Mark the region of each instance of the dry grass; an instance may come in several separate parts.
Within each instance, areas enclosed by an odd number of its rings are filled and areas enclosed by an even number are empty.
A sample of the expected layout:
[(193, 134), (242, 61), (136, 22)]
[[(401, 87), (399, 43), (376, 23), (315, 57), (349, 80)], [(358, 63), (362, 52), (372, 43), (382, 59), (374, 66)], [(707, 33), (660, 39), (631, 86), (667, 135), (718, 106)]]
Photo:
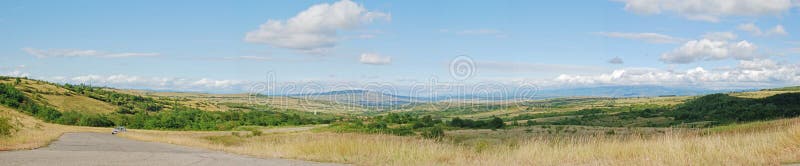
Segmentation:
[(274, 96), (254, 96), (247, 94), (212, 94), (202, 93), (180, 92), (158, 92), (138, 90), (130, 90), (106, 89), (121, 93), (159, 98), (179, 99), (178, 102), (185, 105), (209, 111), (227, 111), (233, 109), (223, 104), (227, 103), (254, 104), (264, 105), (268, 105), (272, 107), (284, 109), (292, 109), (300, 111), (332, 113), (341, 113), (364, 112), (365, 108), (354, 106), (346, 105), (334, 102), (315, 100), (307, 100), (299, 98)]
[[(544, 138), (532, 138), (511, 144), (488, 144), (479, 142), (475, 144), (457, 144), (446, 141), (425, 140), (413, 137), (344, 133), (319, 133), (307, 132), (272, 134), (248, 137), (237, 137), (225, 132), (202, 132), (136, 131), (123, 134), (124, 137), (140, 140), (162, 142), (199, 147), (261, 157), (274, 157), (365, 165), (777, 165), (783, 162), (792, 162), (800, 160), (800, 119), (794, 119), (786, 122), (787, 126), (755, 131), (745, 131), (748, 127), (736, 128), (745, 132), (732, 132), (705, 134), (698, 132), (668, 132), (664, 134), (647, 138), (631, 137), (624, 139), (592, 136)], [(227, 144), (222, 139), (232, 139), (238, 143)]]
[(116, 110), (117, 108), (116, 106), (97, 100), (87, 97), (74, 95), (70, 96), (60, 95), (42, 95), (50, 105), (52, 105), (61, 111), (72, 111), (84, 113), (98, 114), (101, 113), (110, 113)]
[(59, 125), (46, 123), (12, 109), (0, 106), (0, 117), (9, 118), (13, 126), (15, 126), (16, 130), (11, 136), (5, 137), (0, 137), (0, 151), (13, 150), (33, 149), (45, 146), (59, 137), (64, 133), (69, 132), (108, 132), (111, 130), (106, 128), (83, 127)]
[(731, 96), (746, 98), (763, 98), (771, 96), (778, 94), (786, 93), (799, 92), (800, 92), (800, 91), (791, 90), (788, 90), (784, 91), (758, 91), (746, 92), (730, 93)]

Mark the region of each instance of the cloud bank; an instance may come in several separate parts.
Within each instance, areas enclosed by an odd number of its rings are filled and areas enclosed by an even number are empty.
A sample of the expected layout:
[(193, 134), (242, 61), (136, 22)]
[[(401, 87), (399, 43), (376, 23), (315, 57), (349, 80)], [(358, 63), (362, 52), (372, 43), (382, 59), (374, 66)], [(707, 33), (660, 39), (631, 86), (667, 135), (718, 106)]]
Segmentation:
[(381, 12), (369, 11), (361, 5), (349, 0), (343, 0), (332, 4), (327, 3), (314, 5), (293, 17), (286, 20), (269, 20), (257, 29), (246, 33), (244, 40), (247, 42), (267, 44), (276, 47), (298, 50), (302, 52), (313, 53), (318, 53), (323, 52), (328, 48), (336, 46), (340, 39), (336, 31), (353, 29), (362, 25), (370, 23), (376, 20), (391, 20), (390, 14)]

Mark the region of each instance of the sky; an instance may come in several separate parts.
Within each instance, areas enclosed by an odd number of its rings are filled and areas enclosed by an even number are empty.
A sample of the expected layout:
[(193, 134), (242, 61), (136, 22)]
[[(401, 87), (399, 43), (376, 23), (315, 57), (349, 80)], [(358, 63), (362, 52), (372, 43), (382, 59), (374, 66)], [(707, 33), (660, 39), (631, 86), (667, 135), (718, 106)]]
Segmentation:
[(717, 89), (744, 89), (800, 85), (800, 16), (800, 0), (642, 0), (582, 1), (366, 1), (362, 0), (320, 1), (101, 1), (32, 1), (2, 0), (0, 6), (0, 75), (26, 77), (55, 82), (138, 89), (232, 93), (247, 92), (266, 83), (270, 86), (315, 86), (330, 89), (362, 89), (366, 86), (393, 86), (410, 88), (417, 84), (458, 85), (476, 84), (531, 85), (543, 88), (585, 87), (615, 85), (652, 85)]

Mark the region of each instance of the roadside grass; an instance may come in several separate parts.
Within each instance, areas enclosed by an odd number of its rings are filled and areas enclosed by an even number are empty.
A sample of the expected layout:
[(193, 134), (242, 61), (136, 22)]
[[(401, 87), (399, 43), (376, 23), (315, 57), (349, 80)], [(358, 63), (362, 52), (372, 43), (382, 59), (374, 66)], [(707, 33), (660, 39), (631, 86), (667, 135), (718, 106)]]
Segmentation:
[(616, 137), (586, 135), (555, 137), (534, 137), (517, 140), (518, 143), (508, 143), (501, 139), (479, 139), (470, 144), (454, 143), (447, 139), (440, 141), (410, 137), (375, 134), (315, 132), (270, 133), (259, 136), (234, 138), (241, 139), (237, 144), (225, 144), (208, 140), (209, 136), (229, 136), (225, 139), (234, 139), (231, 132), (199, 133), (191, 133), (172, 131), (137, 131), (125, 133), (121, 136), (139, 140), (161, 142), (198, 147), (260, 157), (277, 157), (326, 162), (349, 163), (359, 165), (773, 165), (800, 160), (800, 120), (797, 118), (788, 120), (786, 126), (749, 131), (703, 134), (700, 132), (666, 131), (662, 134), (646, 137), (635, 135)]
[(110, 129), (106, 128), (69, 126), (47, 123), (9, 108), (0, 105), (0, 118), (7, 118), (14, 129), (9, 136), (0, 137), (0, 151), (14, 150), (33, 149), (45, 146), (59, 137), (64, 133), (69, 132), (110, 132)]

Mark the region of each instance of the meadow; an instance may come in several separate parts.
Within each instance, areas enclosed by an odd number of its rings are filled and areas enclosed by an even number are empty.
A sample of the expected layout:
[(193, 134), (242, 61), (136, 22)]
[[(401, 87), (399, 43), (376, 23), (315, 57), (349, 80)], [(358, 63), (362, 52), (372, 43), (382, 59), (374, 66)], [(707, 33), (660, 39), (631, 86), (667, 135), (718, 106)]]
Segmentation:
[[(403, 106), (396, 110), (379, 112), (361, 111), (313, 111), (280, 107), (270, 104), (254, 104), (248, 96), (121, 90), (80, 85), (60, 85), (34, 80), (14, 78), (1, 78), (0, 83), (0, 150), (30, 149), (45, 146), (65, 132), (109, 132), (113, 126), (124, 125), (131, 129), (119, 136), (138, 140), (160, 142), (204, 148), (258, 157), (272, 157), (363, 165), (776, 165), (800, 162), (800, 120), (798, 113), (800, 94), (796, 88), (788, 88), (698, 96), (651, 97), (621, 98), (581, 97), (515, 102), (487, 102), (476, 104), (460, 104), (441, 110), (430, 110), (438, 103)], [(318, 107), (326, 101), (311, 101), (293, 108), (336, 109), (339, 102), (327, 107)], [(277, 100), (268, 96), (254, 96), (259, 100)]]

